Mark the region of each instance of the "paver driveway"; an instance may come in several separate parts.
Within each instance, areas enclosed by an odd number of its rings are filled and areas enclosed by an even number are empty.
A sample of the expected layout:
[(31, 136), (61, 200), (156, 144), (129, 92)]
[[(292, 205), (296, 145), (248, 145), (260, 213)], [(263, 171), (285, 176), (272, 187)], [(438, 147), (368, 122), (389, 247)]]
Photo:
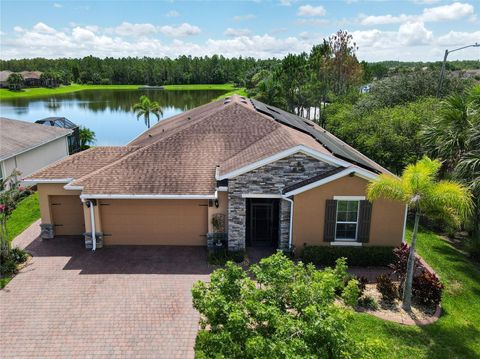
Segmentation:
[[(58, 238), (42, 242), (37, 238), (30, 242), (24, 235), (20, 242), (33, 256), (31, 261), (0, 293), (0, 329), (1, 335), (0, 354), (1, 358), (59, 358), (82, 357), (175, 358), (190, 358), (194, 356), (193, 348), (198, 325), (198, 313), (192, 308), (190, 289), (195, 280), (207, 280), (209, 272), (205, 249), (192, 247), (146, 247), (136, 246), (103, 248), (94, 253), (84, 249), (82, 240), (78, 238)], [(38, 230), (34, 226), (30, 230), (32, 239), (36, 237)]]

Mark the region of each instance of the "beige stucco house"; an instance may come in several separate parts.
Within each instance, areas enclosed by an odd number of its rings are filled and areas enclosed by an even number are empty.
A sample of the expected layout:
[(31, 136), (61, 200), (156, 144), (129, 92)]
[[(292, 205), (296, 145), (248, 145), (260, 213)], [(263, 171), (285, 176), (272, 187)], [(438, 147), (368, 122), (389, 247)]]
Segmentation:
[(312, 122), (254, 100), (233, 96), (191, 110), (160, 122), (127, 145), (119, 147), (96, 147), (61, 160), (29, 176), (28, 180), (37, 184), (40, 197), (43, 237), (84, 234), (87, 247), (95, 249), (105, 245), (178, 245), (201, 246), (211, 245), (216, 238), (225, 238), (230, 250), (242, 250), (249, 246), (273, 246), (286, 250), (311, 245), (340, 246), (398, 246), (403, 239), (406, 214), (405, 205), (385, 200), (369, 203), (365, 197), (366, 185), (380, 174), (388, 171)]
[(15, 170), (19, 171), (22, 176), (28, 176), (34, 172), (58, 160), (69, 155), (67, 138), (72, 131), (65, 129), (54, 127), (49, 127), (38, 124), (22, 121), (4, 118), (0, 118), (0, 178), (4, 178), (8, 176)]

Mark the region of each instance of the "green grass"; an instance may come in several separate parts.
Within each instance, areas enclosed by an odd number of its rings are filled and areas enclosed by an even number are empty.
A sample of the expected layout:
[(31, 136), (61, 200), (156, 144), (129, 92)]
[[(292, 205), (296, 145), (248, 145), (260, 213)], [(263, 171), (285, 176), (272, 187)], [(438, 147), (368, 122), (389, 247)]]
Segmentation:
[[(480, 358), (480, 266), (472, 262), (450, 244), (434, 233), (422, 230), (418, 238), (418, 253), (432, 266), (446, 286), (442, 302), (443, 314), (436, 323), (422, 327), (411, 327), (384, 321), (366, 314), (356, 314), (352, 326), (352, 335), (361, 341), (376, 339), (384, 345), (386, 349), (382, 357), (391, 359), (396, 358), (446, 358), (450, 359), (459, 358)], [(408, 237), (412, 236), (409, 230)]]
[(0, 89), (0, 100), (5, 99), (22, 98), (44, 96), (68, 93), (87, 90), (131, 90), (138, 89), (139, 85), (87, 85), (74, 84), (66, 86), (61, 86), (57, 88), (28, 88), (21, 91), (11, 91), (7, 89)]
[(13, 240), (15, 237), (21, 233), (40, 217), (40, 212), (38, 200), (38, 193), (35, 193), (23, 199), (17, 206), (11, 215), (7, 222), (7, 231), (9, 240)]
[[(137, 89), (142, 85), (89, 85), (71, 84), (73, 85), (63, 86), (56, 88), (28, 88), (21, 91), (11, 91), (7, 89), (0, 89), (0, 100), (5, 99), (23, 98), (44, 96), (68, 93), (87, 90), (133, 90)], [(171, 91), (194, 90), (221, 90), (226, 91), (230, 95), (234, 93), (238, 93), (245, 96), (245, 90), (242, 88), (237, 88), (232, 84), (193, 84), (191, 85), (168, 85), (164, 86), (165, 90)]]

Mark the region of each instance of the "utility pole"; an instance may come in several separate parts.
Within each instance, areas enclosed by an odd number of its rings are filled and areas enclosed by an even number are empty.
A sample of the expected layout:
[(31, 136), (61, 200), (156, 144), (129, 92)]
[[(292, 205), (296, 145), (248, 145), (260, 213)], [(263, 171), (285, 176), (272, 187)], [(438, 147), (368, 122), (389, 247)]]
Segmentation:
[(471, 47), (480, 47), (480, 45), (477, 41), (475, 44), (465, 46), (452, 50), (450, 50), (446, 49), (445, 52), (443, 61), (441, 69), (440, 76), (437, 89), (436, 97), (439, 98), (440, 96), (441, 91), (445, 74), (445, 70), (447, 58), (450, 53), (464, 49)]

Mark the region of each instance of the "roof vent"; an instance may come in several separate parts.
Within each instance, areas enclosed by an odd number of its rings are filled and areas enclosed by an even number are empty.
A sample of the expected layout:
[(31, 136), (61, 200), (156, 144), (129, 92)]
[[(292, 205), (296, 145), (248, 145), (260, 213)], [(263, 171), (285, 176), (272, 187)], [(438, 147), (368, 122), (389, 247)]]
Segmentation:
[(189, 116), (188, 115), (187, 120), (191, 120), (191, 117)]
[(244, 100), (239, 101), (244, 104), (247, 104), (247, 102), (248, 101)]
[(230, 100), (226, 100), (225, 102), (224, 100), (224, 104), (227, 104), (231, 102)]
[(150, 134), (147, 136), (150, 138), (152, 138), (152, 135)]
[(245, 100), (247, 99), (243, 96), (241, 96), (242, 101), (243, 100)]
[(223, 99), (225, 100), (230, 100), (230, 96), (228, 96)]

